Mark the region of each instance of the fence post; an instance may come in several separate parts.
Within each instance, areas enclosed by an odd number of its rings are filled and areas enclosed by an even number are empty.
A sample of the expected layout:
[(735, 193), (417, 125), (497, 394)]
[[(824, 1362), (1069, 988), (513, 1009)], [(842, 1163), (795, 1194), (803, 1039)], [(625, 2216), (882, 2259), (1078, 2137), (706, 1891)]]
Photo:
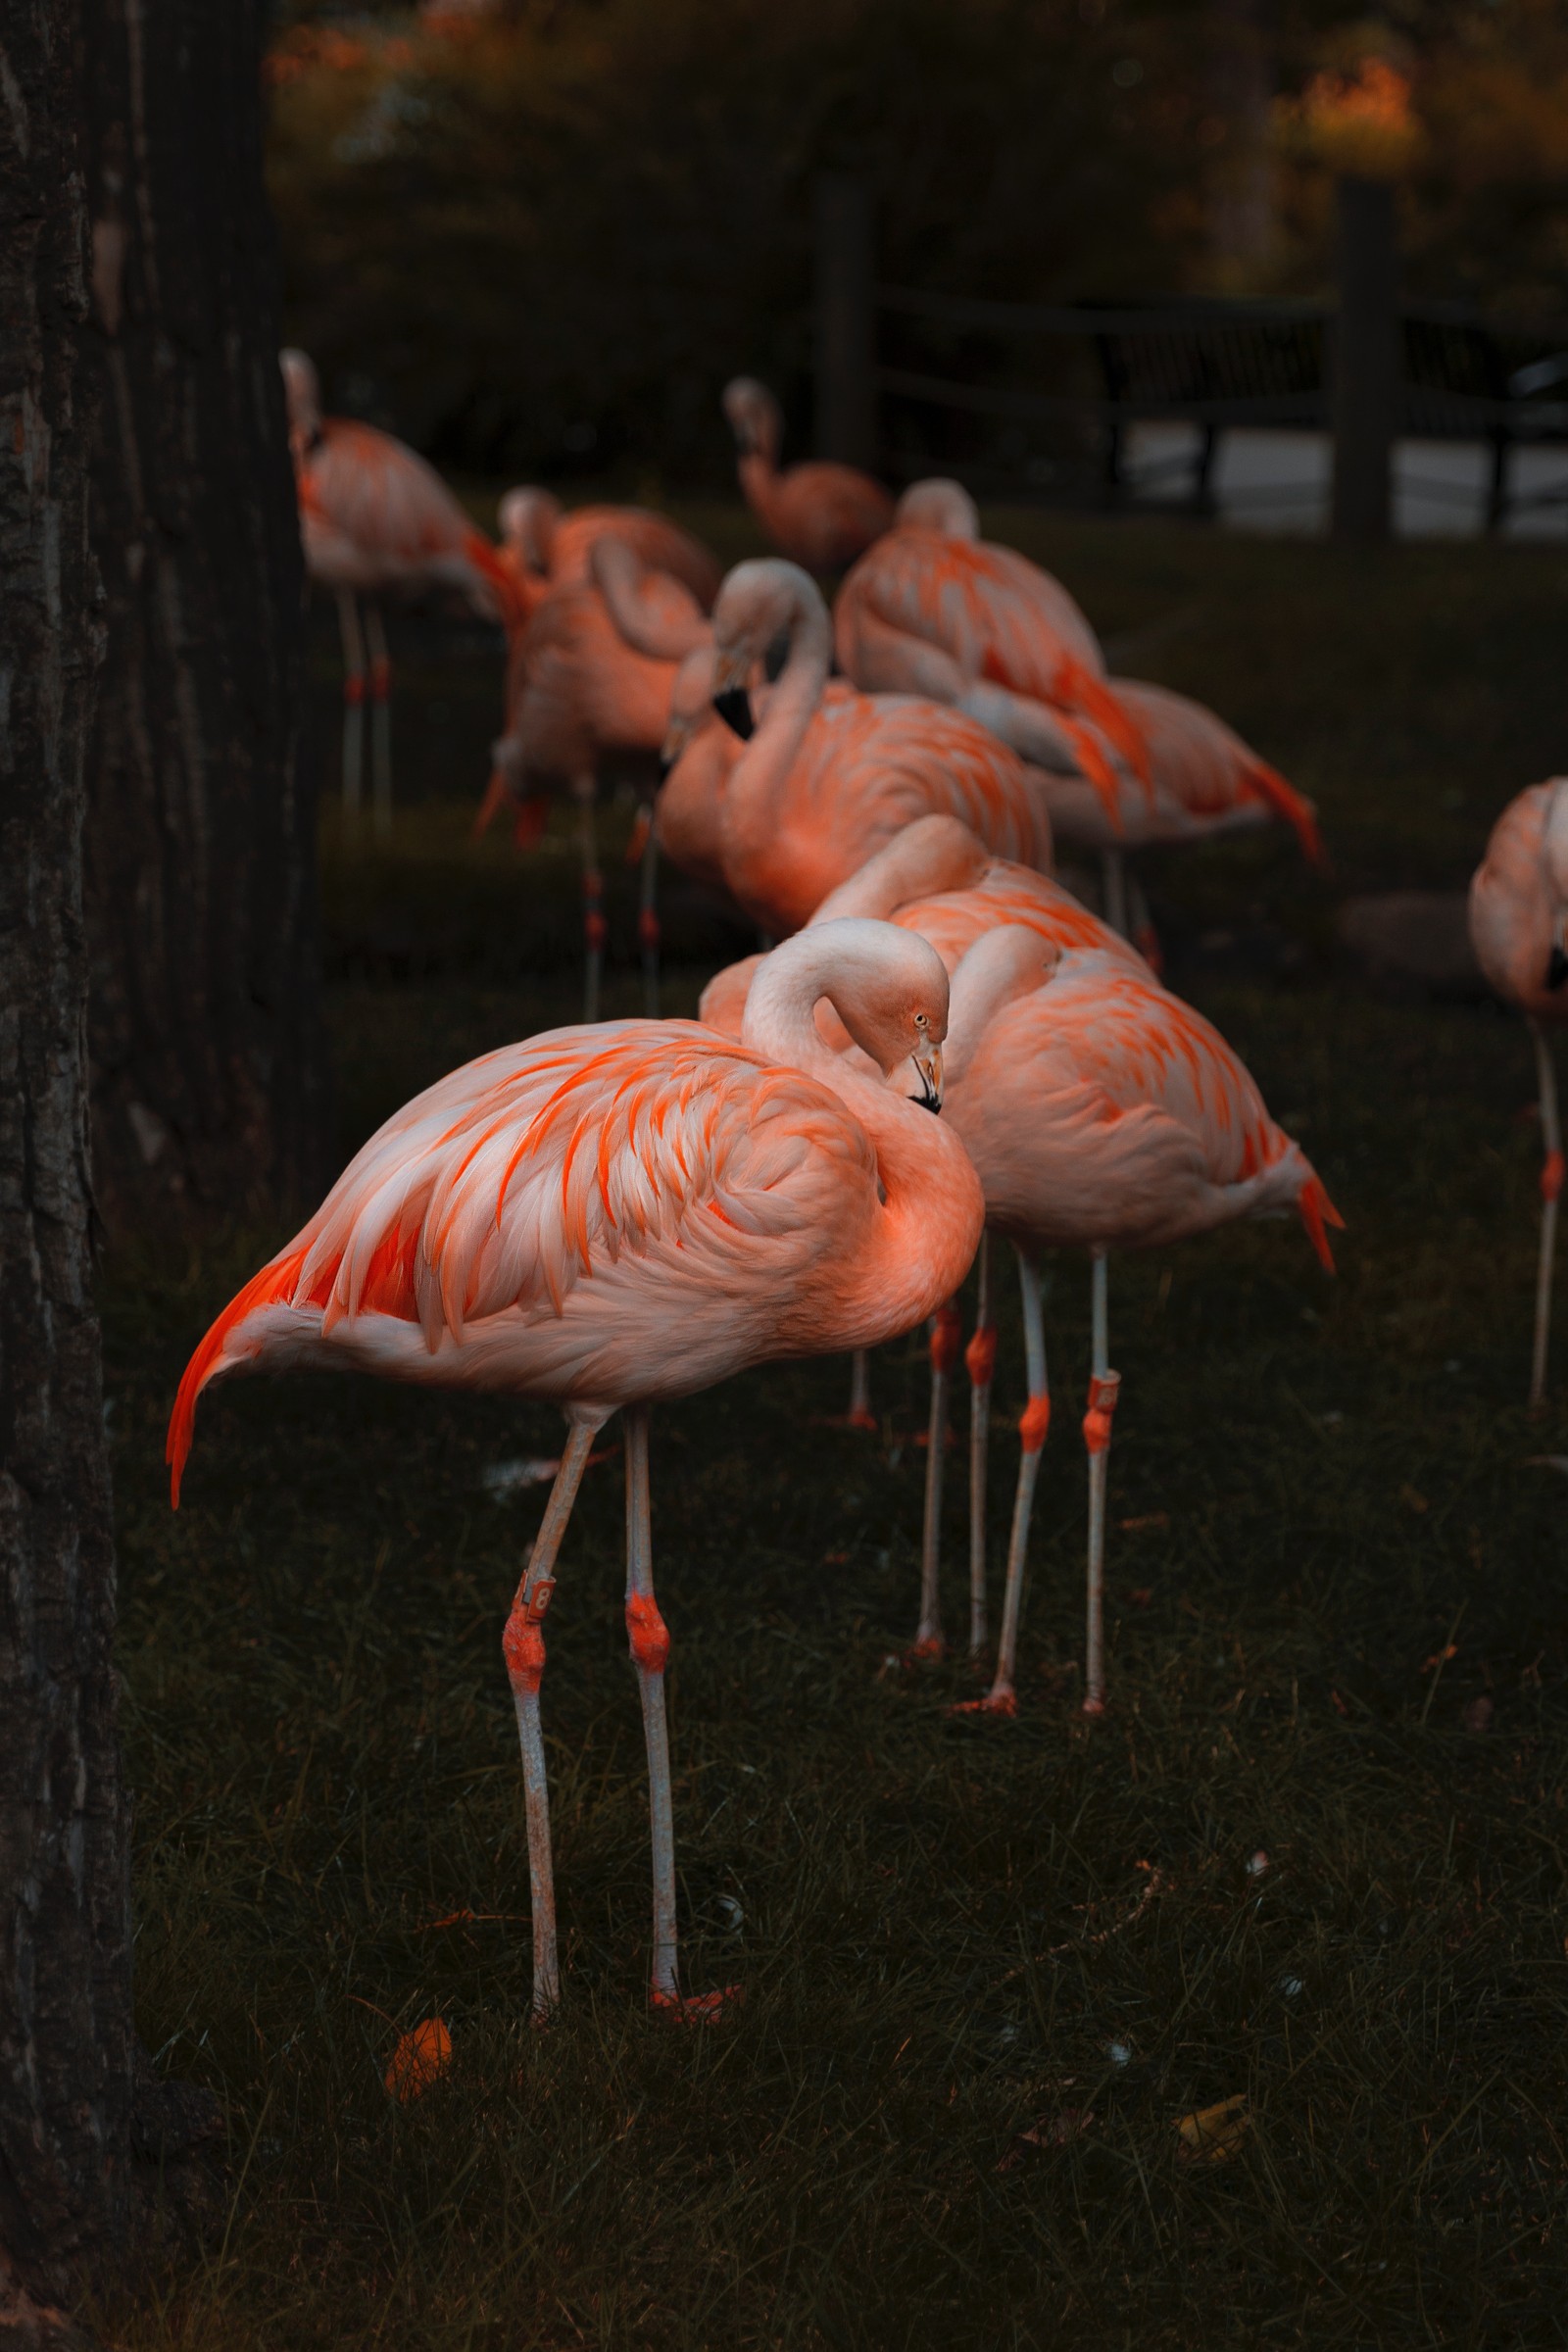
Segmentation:
[(875, 252), (872, 200), (865, 182), (845, 173), (823, 172), (815, 184), (815, 450), (819, 457), (867, 467), (876, 466), (878, 441), (875, 394)]
[(1393, 450), (1397, 429), (1402, 364), (1396, 266), (1395, 189), (1391, 180), (1345, 174), (1337, 180), (1339, 311), (1334, 335), (1333, 373), (1334, 470), (1333, 531), (1336, 538), (1363, 544), (1387, 539), (1391, 529)]

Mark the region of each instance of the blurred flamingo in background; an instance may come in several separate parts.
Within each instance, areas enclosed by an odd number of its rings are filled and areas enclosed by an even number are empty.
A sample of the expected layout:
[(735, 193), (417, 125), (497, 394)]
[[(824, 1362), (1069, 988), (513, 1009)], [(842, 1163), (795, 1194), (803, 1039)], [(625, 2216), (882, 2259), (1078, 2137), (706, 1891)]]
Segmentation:
[[(906, 824), (934, 810), (957, 815), (997, 853), (1044, 869), (1051, 863), (1051, 829), (1038, 777), (981, 724), (939, 704), (903, 696), (868, 696), (828, 678), (832, 631), (820, 593), (804, 569), (777, 558), (742, 563), (726, 578), (713, 611), (713, 707), (729, 732), (682, 721), (672, 748), (679, 753), (660, 795), (656, 829), (670, 858), (690, 871), (720, 874), (731, 895), (767, 935), (790, 933), (805, 924), (823, 899)], [(780, 677), (752, 704), (749, 681), (781, 632), (789, 645)]]
[(786, 558), (812, 572), (831, 572), (851, 564), (893, 523), (894, 503), (886, 488), (860, 469), (829, 461), (801, 462), (781, 474), (777, 466), (782, 438), (782, 414), (774, 396), (757, 379), (737, 376), (725, 387), (721, 404), (736, 440), (740, 487), (752, 511)]
[(1472, 879), (1469, 902), (1470, 931), (1478, 961), (1494, 990), (1524, 1012), (1535, 1048), (1544, 1159), (1541, 1175), (1543, 1208), (1529, 1401), (1532, 1411), (1541, 1408), (1544, 1393), (1558, 1203), (1564, 1177), (1564, 1158), (1554, 1067), (1545, 1030), (1568, 1019), (1568, 778), (1559, 776), (1527, 789), (1509, 804), (1492, 831), (1483, 862)]
[(607, 536), (629, 548), (647, 569), (670, 575), (687, 589), (705, 612), (710, 610), (721, 578), (721, 565), (709, 549), (668, 517), (652, 510), (630, 506), (594, 505), (566, 512), (548, 490), (521, 484), (503, 494), (498, 511), (502, 557), (530, 612), (551, 587), (575, 584), (586, 578), (592, 550)]
[[(507, 799), (518, 805), (517, 839), (524, 844), (536, 835), (545, 807), (536, 787), (548, 778), (564, 780), (577, 806), (582, 856), (586, 956), (585, 1021), (597, 1020), (605, 932), (595, 812), (600, 762), (610, 758), (639, 754), (651, 762), (665, 739), (681, 658), (709, 646), (711, 634), (696, 597), (675, 575), (649, 567), (632, 540), (606, 525), (589, 540), (581, 571), (570, 582), (550, 587), (509, 649), (506, 730), (493, 748), (493, 772), (473, 828), (478, 837)], [(657, 853), (650, 821), (633, 853), (643, 860), (639, 932), (644, 970), (646, 1011), (657, 1015), (659, 928), (655, 901)]]
[[(484, 617), (513, 625), (523, 611), (510, 568), (423, 459), (397, 439), (362, 422), (322, 416), (317, 368), (304, 352), (287, 348), (281, 354), (307, 571), (335, 592), (345, 662), (342, 794), (346, 816), (356, 818), (362, 795), (364, 705), (368, 688), (372, 711), (371, 760), (376, 829), (385, 833), (391, 814), (390, 664), (380, 601), (386, 594), (455, 589)], [(363, 598), (366, 621), (362, 631), (358, 605)]]
[[(560, 1999), (548, 1797), (539, 1700), (557, 1558), (595, 1433), (617, 1407), (625, 1410), (628, 1547), (625, 1620), (641, 1691), (649, 1771), (654, 1890), (651, 1999), (662, 2010), (704, 2015), (719, 1998), (683, 2002), (678, 1978), (672, 1808), (663, 1676), (670, 1642), (653, 1589), (647, 1419), (651, 1402), (688, 1396), (751, 1364), (868, 1344), (912, 1329), (962, 1280), (982, 1228), (981, 1191), (961, 1144), (937, 1118), (949, 983), (940, 959), (922, 941), (886, 925), (846, 921), (788, 943), (754, 989), (741, 1045), (690, 1021), (558, 1030), (481, 1057), (415, 1099), (363, 1147), (311, 1222), (235, 1297), (195, 1351), (180, 1384), (168, 1438), (174, 1502), (192, 1439), (196, 1400), (211, 1379), (238, 1369), (353, 1366), (404, 1381), (545, 1397), (561, 1404), (570, 1438), (503, 1637), (525, 1777), (537, 2016)], [(811, 1013), (826, 995), (873, 1068), (866, 1078), (821, 1045)]]
[(899, 504), (896, 529), (856, 565), (842, 587), (834, 613), (837, 653), (845, 672), (869, 689), (918, 692), (949, 701), (979, 718), (1045, 773), (1052, 822), (1060, 837), (1100, 852), (1104, 861), (1105, 912), (1116, 929), (1129, 930), (1121, 852), (1126, 848), (1188, 841), (1284, 818), (1315, 861), (1323, 856), (1311, 806), (1205, 707), (1163, 687), (1108, 676), (1093, 629), (1064, 587), (1015, 551), (979, 542), (975, 504), (958, 483), (933, 480), (914, 484)]
[[(1333, 1269), (1324, 1226), (1341, 1221), (1300, 1148), (1271, 1120), (1242, 1061), (1207, 1021), (1160, 986), (1135, 950), (1048, 879), (995, 860), (952, 820), (932, 818), (907, 830), (818, 909), (823, 924), (876, 914), (928, 938), (952, 974), (947, 1110), (974, 1162), (985, 1194), (987, 1230), (1014, 1243), (1022, 1286), (1028, 1387), (996, 1676), (982, 1711), (1013, 1713), (1016, 1642), (1033, 1496), (1051, 1413), (1037, 1252), (1053, 1246), (1086, 1247), (1092, 1257), (1093, 1355), (1084, 1434), (1090, 1468), (1085, 1711), (1103, 1707), (1103, 1559), (1108, 1449), (1119, 1382), (1108, 1358), (1107, 1250), (1165, 1245), (1236, 1219), (1297, 1208), (1325, 1265)], [(949, 1378), (958, 1358), (959, 1327), (956, 1302), (936, 1316), (917, 1656), (940, 1655), (939, 1539)], [(987, 1249), (982, 1243), (977, 1326), (965, 1356), (971, 1380), (970, 1648), (986, 1642), (985, 1483), (994, 1339)], [(703, 998), (703, 1018), (733, 1030), (764, 957), (719, 976)], [(848, 1053), (851, 1039), (819, 1015), (828, 1039)]]

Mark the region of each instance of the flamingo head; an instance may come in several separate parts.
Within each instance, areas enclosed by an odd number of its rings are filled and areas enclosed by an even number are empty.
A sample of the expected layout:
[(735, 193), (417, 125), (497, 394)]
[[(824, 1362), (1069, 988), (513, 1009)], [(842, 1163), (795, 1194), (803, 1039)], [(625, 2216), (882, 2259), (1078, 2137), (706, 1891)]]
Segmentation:
[(781, 559), (753, 559), (735, 566), (722, 583), (712, 613), (713, 663), (712, 706), (732, 731), (746, 741), (754, 731), (755, 722), (749, 692), (750, 678), (781, 635), (792, 645), (803, 627), (810, 629), (825, 653), (831, 627), (819, 589), (802, 568)]
[(974, 543), (979, 539), (979, 516), (972, 497), (960, 483), (947, 478), (935, 477), (913, 483), (900, 498), (895, 513), (895, 527), (928, 531), (936, 535)]
[(767, 1050), (778, 1026), (784, 1036), (792, 1034), (791, 1014), (808, 1017), (825, 996), (856, 1045), (872, 1059), (894, 1089), (932, 1112), (941, 1111), (943, 1084), (942, 1046), (948, 1030), (950, 983), (940, 956), (917, 933), (864, 918), (849, 918), (805, 929), (761, 960), (753, 975), (742, 1027), (743, 1041)]
[(555, 534), (561, 518), (560, 503), (547, 490), (534, 486), (515, 486), (503, 495), (498, 508), (498, 525), (503, 543), (516, 555), (527, 570), (546, 575), (552, 567)]
[(742, 375), (731, 380), (722, 393), (722, 408), (733, 432), (740, 457), (760, 457), (771, 463), (776, 460), (782, 433), (782, 414), (776, 399), (760, 380)]
[(313, 362), (303, 350), (291, 347), (280, 350), (279, 361), (284, 386), (290, 440), (297, 450), (311, 448), (320, 435), (322, 419), (318, 374)]

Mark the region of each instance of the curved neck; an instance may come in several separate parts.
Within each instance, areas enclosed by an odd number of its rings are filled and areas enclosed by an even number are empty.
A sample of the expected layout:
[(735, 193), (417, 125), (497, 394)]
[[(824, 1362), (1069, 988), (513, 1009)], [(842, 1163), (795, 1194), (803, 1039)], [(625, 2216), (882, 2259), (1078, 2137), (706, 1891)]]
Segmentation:
[(900, 908), (913, 902), (977, 884), (991, 863), (990, 853), (958, 818), (937, 812), (906, 826), (821, 903), (809, 919), (811, 926), (843, 917), (891, 918)]
[(768, 1058), (807, 1072), (834, 1093), (858, 1120), (873, 1146), (883, 1199), (873, 1247), (858, 1250), (843, 1298), (843, 1346), (854, 1346), (857, 1314), (866, 1317), (868, 1332), (896, 1328), (900, 1303), (906, 1300), (910, 1327), (928, 1310), (934, 1270), (941, 1269), (943, 1288), (956, 1289), (965, 1273), (984, 1216), (979, 1181), (955, 1130), (885, 1081), (863, 1074), (826, 1046), (814, 1023), (814, 1007), (825, 996), (842, 1018), (854, 1019), (853, 994), (838, 987), (847, 976), (841, 943), (822, 933), (801, 932), (763, 959), (753, 978), (742, 1025), (742, 1041)]
[(693, 597), (676, 578), (644, 564), (632, 547), (612, 533), (605, 533), (592, 544), (587, 566), (622, 641), (636, 652), (652, 660), (680, 662), (710, 639), (710, 630)]
[(821, 698), (831, 661), (831, 622), (819, 596), (808, 603), (803, 592), (790, 606), (788, 616), (788, 653), (781, 674), (768, 694), (760, 724), (728, 777), (722, 821), (725, 858), (743, 860), (766, 853), (775, 836), (788, 777)]
[(959, 1084), (987, 1028), (1006, 1004), (1042, 986), (1059, 959), (1059, 952), (1036, 930), (1017, 924), (1003, 926), (982, 935), (959, 962), (951, 981), (948, 1036), (943, 1054), (950, 1084)]

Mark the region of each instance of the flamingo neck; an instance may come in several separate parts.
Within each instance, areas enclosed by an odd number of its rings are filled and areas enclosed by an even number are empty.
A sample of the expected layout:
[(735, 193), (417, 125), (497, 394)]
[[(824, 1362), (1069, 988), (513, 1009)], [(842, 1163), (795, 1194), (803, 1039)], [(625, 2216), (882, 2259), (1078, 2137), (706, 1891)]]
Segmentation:
[(831, 662), (831, 622), (819, 597), (807, 602), (803, 593), (790, 606), (788, 653), (783, 669), (768, 695), (757, 730), (730, 772), (724, 797), (722, 831), (725, 864), (743, 868), (754, 859), (766, 859), (778, 832), (789, 775), (821, 699)]
[(897, 1328), (896, 1309), (906, 1300), (910, 1327), (927, 1311), (933, 1281), (946, 1290), (957, 1288), (976, 1247), (985, 1210), (978, 1178), (954, 1129), (902, 1092), (898, 1080), (867, 1076), (825, 1044), (815, 1025), (814, 1009), (825, 996), (847, 1027), (855, 1025), (855, 953), (847, 950), (842, 933), (800, 932), (761, 961), (751, 984), (742, 1026), (742, 1041), (769, 1058), (805, 1071), (833, 1092), (859, 1122), (875, 1152), (882, 1203), (872, 1247), (858, 1247), (845, 1278), (840, 1345), (854, 1347), (859, 1318), (869, 1332)]
[(960, 1083), (988, 1027), (1007, 1004), (1041, 987), (1059, 959), (1059, 952), (1036, 931), (1024, 925), (1005, 925), (982, 934), (958, 963), (951, 982), (948, 1036), (943, 1054), (950, 1085)]

